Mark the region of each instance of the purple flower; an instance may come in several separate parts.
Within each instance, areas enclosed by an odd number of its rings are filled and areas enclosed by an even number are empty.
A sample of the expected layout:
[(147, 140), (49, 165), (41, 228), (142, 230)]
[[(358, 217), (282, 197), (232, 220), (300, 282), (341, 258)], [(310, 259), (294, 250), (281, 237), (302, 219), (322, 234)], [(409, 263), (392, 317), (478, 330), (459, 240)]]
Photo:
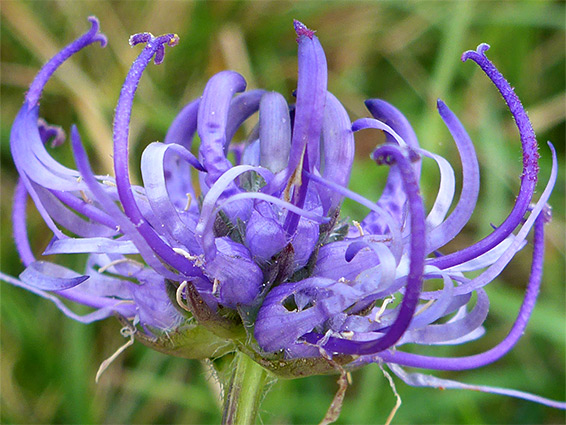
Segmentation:
[[(39, 118), (39, 100), (44, 86), (58, 66), (75, 53), (93, 43), (107, 44), (95, 18), (89, 18), (93, 28), (61, 51), (42, 68), (32, 84), (12, 128), (11, 149), (20, 177), (14, 201), (14, 237), (25, 268), (18, 280), (2, 274), (3, 279), (53, 301), (68, 316), (85, 323), (115, 315), (134, 330), (136, 339), (161, 351), (186, 357), (204, 358), (239, 349), (276, 374), (292, 377), (355, 368), (371, 362), (386, 363), (400, 378), (412, 385), (473, 389), (516, 396), (565, 409), (565, 404), (516, 391), (468, 385), (404, 371), (403, 366), (440, 370), (461, 370), (480, 367), (499, 359), (511, 349), (525, 330), (541, 284), (545, 222), (551, 218), (547, 203), (557, 176), (555, 149), (549, 144), (553, 162), (551, 177), (540, 197), (532, 204), (538, 173), (538, 144), (527, 116), (512, 88), (485, 55), (488, 44), (464, 53), (461, 60), (476, 62), (501, 93), (517, 124), (523, 148), (523, 171), (519, 193), (509, 216), (486, 237), (461, 251), (439, 251), (462, 230), (473, 213), (479, 190), (479, 166), (472, 142), (456, 117), (440, 99), (437, 108), (456, 143), (462, 164), (463, 181), (460, 197), (450, 213), (455, 191), (454, 171), (445, 159), (421, 148), (408, 121), (397, 109), (380, 99), (365, 102), (372, 117), (351, 122), (343, 106), (327, 89), (327, 66), (324, 52), (314, 32), (295, 20), (298, 48), (298, 84), (293, 105), (278, 93), (256, 90), (247, 91), (244, 77), (232, 71), (219, 72), (209, 80), (201, 97), (186, 105), (174, 120), (163, 142), (149, 143), (141, 158), (142, 186), (132, 185), (129, 176), (128, 136), (132, 104), (137, 86), (149, 62), (162, 63), (166, 49), (179, 41), (174, 33), (156, 37), (148, 33), (131, 36), (130, 45), (145, 44), (126, 77), (116, 108), (113, 129), (115, 177), (94, 175), (75, 126), (70, 135), (77, 170), (56, 163), (43, 146), (50, 140), (60, 145), (65, 135)], [(534, 232), (532, 265), (524, 300), (511, 331), (500, 344), (483, 353), (465, 357), (429, 357), (404, 351), (404, 345), (441, 345), (466, 343), (482, 336), (490, 303), (485, 288), (526, 244), (530, 232)], [(385, 132), (388, 141), (375, 149), (371, 158), (390, 169), (385, 189), (376, 203), (347, 189), (354, 158), (354, 132), (372, 128)], [(29, 195), (54, 236), (44, 254), (89, 254), (82, 273), (36, 258), (28, 243), (24, 208)], [(432, 209), (426, 212), (419, 188), (421, 158), (431, 158), (438, 166), (442, 180)], [(367, 207), (370, 213), (358, 223), (339, 214), (344, 197)], [(242, 123), (258, 111), (259, 123), (243, 143), (232, 140)], [(62, 298), (94, 308), (91, 314), (80, 317), (63, 304)], [(193, 167), (198, 173), (198, 192), (190, 179)], [(196, 132), (202, 142), (196, 151), (191, 144)]]

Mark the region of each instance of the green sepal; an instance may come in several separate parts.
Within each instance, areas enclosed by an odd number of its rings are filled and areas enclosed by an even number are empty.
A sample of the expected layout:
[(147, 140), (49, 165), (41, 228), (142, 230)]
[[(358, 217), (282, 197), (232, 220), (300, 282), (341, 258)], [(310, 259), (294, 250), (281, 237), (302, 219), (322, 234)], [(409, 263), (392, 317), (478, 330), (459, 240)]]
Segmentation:
[(167, 332), (163, 332), (158, 336), (151, 336), (146, 334), (139, 329), (135, 327), (124, 317), (118, 316), (118, 318), (123, 325), (128, 327), (133, 333), (134, 339), (151, 348), (163, 353), (179, 357), (191, 359), (198, 359), (217, 358), (235, 350), (235, 345), (231, 340), (219, 337), (201, 325), (197, 325), (194, 320), (189, 320), (175, 329)]

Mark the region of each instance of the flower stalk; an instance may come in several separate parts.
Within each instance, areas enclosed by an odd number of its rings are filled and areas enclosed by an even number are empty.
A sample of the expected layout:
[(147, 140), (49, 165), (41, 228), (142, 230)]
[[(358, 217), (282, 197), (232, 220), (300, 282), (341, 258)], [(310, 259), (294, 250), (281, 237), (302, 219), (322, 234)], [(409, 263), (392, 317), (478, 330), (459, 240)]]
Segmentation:
[(267, 378), (267, 371), (246, 355), (237, 350), (233, 363), (233, 371), (226, 386), (224, 388), (224, 401), (222, 425), (241, 424), (253, 424), (255, 423), (260, 404), (263, 398), (266, 386)]

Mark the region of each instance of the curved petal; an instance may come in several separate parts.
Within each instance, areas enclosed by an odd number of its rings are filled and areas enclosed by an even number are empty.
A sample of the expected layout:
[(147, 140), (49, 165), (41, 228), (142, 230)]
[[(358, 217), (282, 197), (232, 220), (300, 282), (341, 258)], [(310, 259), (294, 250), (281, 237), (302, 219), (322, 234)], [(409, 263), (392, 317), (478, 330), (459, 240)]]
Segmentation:
[(227, 146), (226, 133), (228, 116), (231, 102), (235, 93), (245, 90), (246, 82), (240, 74), (232, 71), (223, 71), (211, 77), (206, 86), (199, 107), (197, 128), (201, 143), (199, 150), (199, 154), (207, 171), (205, 179), (208, 186), (212, 186), (220, 176), (232, 166), (226, 157), (225, 150)]
[(452, 135), (457, 147), (462, 165), (462, 174), (463, 178), (461, 194), (458, 202), (454, 209), (447, 219), (427, 234), (427, 243), (429, 251), (434, 251), (447, 243), (451, 240), (459, 233), (470, 218), (475, 208), (478, 196), (480, 182), (479, 167), (477, 158), (473, 144), (463, 126), (458, 119), (442, 101), (438, 99), (437, 106), (440, 114), (447, 127)]
[(523, 173), (521, 179), (521, 186), (513, 208), (502, 224), (498, 226), (496, 230), (480, 241), (464, 249), (439, 258), (435, 260), (435, 265), (443, 269), (468, 260), (484, 253), (496, 246), (510, 234), (520, 223), (530, 204), (535, 188), (539, 170), (538, 163), (538, 144), (528, 116), (514, 90), (486, 56), (485, 51), (490, 47), (486, 44), (481, 44), (476, 51), (467, 51), (462, 56), (463, 61), (470, 59), (477, 63), (492, 81), (502, 95), (512, 114), (519, 131), (523, 152)]
[[(330, 337), (322, 345), (325, 349), (346, 354), (367, 354), (381, 351), (394, 344), (398, 341), (409, 326), (415, 312), (421, 290), (424, 267), (425, 245), (424, 247), (425, 225), (424, 208), (417, 183), (408, 158), (403, 155), (399, 149), (391, 145), (383, 145), (375, 151), (375, 160), (384, 162), (391, 158), (398, 164), (403, 180), (411, 212), (411, 228), (410, 263), (405, 292), (397, 317), (384, 335), (377, 339), (366, 341), (351, 341)], [(320, 337), (313, 334), (308, 334), (304, 336), (307, 342), (315, 344), (319, 343)]]
[(217, 254), (212, 261), (208, 261), (205, 265), (206, 274), (215, 282), (215, 287), (213, 293), (218, 296), (221, 304), (231, 308), (235, 308), (239, 306), (250, 305), (255, 299), (259, 293), (263, 282), (263, 274), (261, 270), (251, 258), (249, 251), (241, 244), (236, 243), (227, 238), (217, 238), (215, 242)]
[(28, 266), (19, 276), (21, 281), (38, 289), (48, 291), (59, 291), (75, 287), (89, 278), (89, 276), (80, 275), (64, 267), (49, 262), (39, 261), (35, 261)]
[(141, 168), (145, 191), (152, 210), (161, 226), (165, 230), (179, 243), (189, 249), (190, 254), (200, 254), (200, 249), (194, 235), (196, 221), (194, 217), (189, 217), (188, 211), (179, 211), (172, 201), (168, 192), (165, 166), (167, 159), (167, 153), (176, 154), (184, 161), (197, 169), (202, 170), (202, 166), (192, 154), (182, 146), (173, 143), (165, 144), (154, 142), (146, 147), (142, 155)]
[(320, 160), (319, 147), (326, 99), (327, 83), (327, 66), (325, 54), (319, 41), (314, 32), (295, 19), (294, 24), (297, 35), (298, 49), (298, 78), (296, 96), (297, 97), (291, 148), (287, 170), (287, 176), (291, 176), (299, 165), (304, 152), (308, 150), (310, 165), (309, 171), (317, 168)]
[(291, 120), (289, 114), (289, 107), (283, 96), (275, 92), (268, 92), (263, 95), (259, 109), (259, 127), (260, 149), (260, 164), (274, 173), (281, 171), (287, 166), (291, 145)]
[[(353, 133), (351, 129), (351, 122), (345, 109), (335, 96), (327, 92), (326, 102), (323, 120), (322, 135), (324, 167), (322, 173), (324, 178), (337, 184), (346, 187), (348, 184), (353, 163), (355, 150), (354, 139)], [(342, 200), (342, 195), (327, 188), (321, 187), (319, 192), (324, 212), (332, 211), (339, 205)]]

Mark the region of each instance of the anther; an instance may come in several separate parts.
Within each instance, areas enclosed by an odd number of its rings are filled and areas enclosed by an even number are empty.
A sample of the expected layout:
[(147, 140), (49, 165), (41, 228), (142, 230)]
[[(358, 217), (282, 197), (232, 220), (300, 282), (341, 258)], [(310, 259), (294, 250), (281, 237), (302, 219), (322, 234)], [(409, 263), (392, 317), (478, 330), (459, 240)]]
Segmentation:
[(360, 223), (358, 221), (354, 220), (352, 222), (353, 224), (358, 230), (360, 234), (360, 237), (362, 237), (364, 236), (364, 232), (362, 227)]
[(189, 211), (191, 205), (192, 199), (192, 197), (190, 193), (186, 193), (187, 199), (187, 200), (186, 204), (184, 208), (184, 211)]
[(381, 318), (385, 311), (388, 305), (394, 301), (395, 297), (393, 295), (389, 298), (385, 298), (379, 310), (378, 311), (375, 316), (374, 321), (378, 323), (381, 323)]
[(183, 281), (177, 289), (176, 292), (176, 300), (178, 304), (182, 309), (186, 311), (191, 312), (191, 311), (183, 301), (182, 296), (184, 291), (188, 284), (188, 281)]
[(194, 256), (189, 253), (185, 250), (181, 248), (173, 248), (173, 251), (178, 254), (181, 255), (187, 259), (191, 261), (194, 261), (198, 259), (198, 256)]

